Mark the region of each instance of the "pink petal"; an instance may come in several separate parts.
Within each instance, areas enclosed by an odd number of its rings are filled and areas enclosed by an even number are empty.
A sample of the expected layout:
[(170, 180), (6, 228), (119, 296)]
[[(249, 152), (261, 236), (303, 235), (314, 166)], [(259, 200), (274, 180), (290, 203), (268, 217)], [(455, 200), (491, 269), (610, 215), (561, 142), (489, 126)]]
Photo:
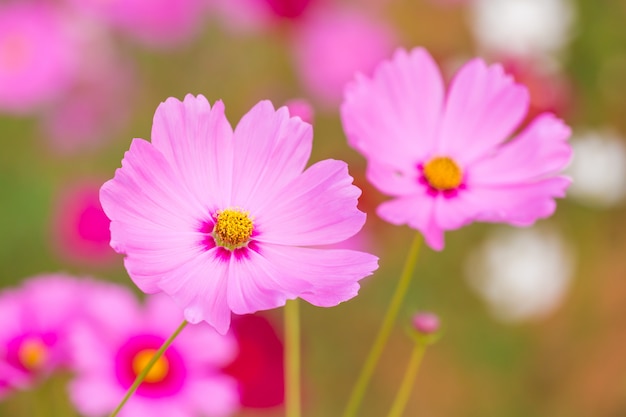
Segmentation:
[(274, 245), (263, 245), (261, 254), (270, 264), (275, 265), (280, 274), (273, 278), (278, 282), (301, 282), (300, 297), (312, 304), (323, 307), (328, 307), (336, 305), (353, 297), (357, 294), (359, 287), (358, 281), (366, 276), (370, 275), (378, 266), (377, 262), (378, 258), (368, 253), (348, 250), (318, 249), (304, 248)]
[(287, 275), (283, 280), (284, 272), (250, 249), (249, 256), (238, 258), (231, 255), (228, 282), (228, 304), (234, 313), (239, 314), (253, 313), (260, 310), (267, 310), (283, 306), (287, 298), (295, 298), (298, 293), (284, 287), (294, 286), (289, 281), (303, 282)]
[[(220, 335), (206, 323), (200, 323), (186, 327), (176, 340), (175, 345), (182, 355), (189, 363), (202, 364), (202, 367), (211, 366), (215, 368), (221, 368), (230, 363), (236, 356), (238, 352), (237, 342), (234, 336), (230, 332), (226, 335)], [(211, 346), (211, 349), (207, 349), (206, 346)]]
[(565, 196), (565, 192), (571, 181), (567, 177), (557, 176), (531, 183), (496, 187), (477, 187), (463, 196), (469, 204), (476, 208), (476, 220), (490, 222), (506, 222), (518, 226), (529, 226), (539, 219), (548, 217), (553, 214), (556, 208), (555, 198), (561, 198)]
[(221, 334), (225, 334), (229, 327), (231, 312), (227, 303), (228, 263), (218, 256), (218, 252), (222, 248), (214, 248), (208, 251), (203, 252), (181, 264), (163, 276), (157, 284), (160, 289), (172, 297), (177, 304), (184, 309), (184, 316), (191, 323), (195, 324), (205, 320)]
[(218, 100), (212, 108), (204, 96), (187, 95), (183, 102), (170, 97), (157, 108), (154, 118), (151, 138), (153, 146), (162, 153), (172, 168), (182, 179), (178, 186), (185, 186), (206, 205), (207, 211), (225, 207), (230, 198), (233, 158), (233, 131), (224, 113), (224, 104)]
[(122, 169), (117, 170), (114, 178), (103, 185), (100, 196), (104, 211), (111, 220), (111, 244), (116, 251), (126, 254), (125, 264), (133, 281), (145, 292), (156, 292), (158, 276), (194, 257), (202, 248), (201, 219), (208, 216), (201, 205), (176, 180), (176, 175), (162, 155), (150, 143), (135, 138), (122, 163)]
[(275, 195), (287, 184), (299, 176), (303, 171), (310, 156), (312, 145), (312, 127), (297, 117), (291, 118), (286, 107), (275, 110), (269, 101), (261, 101), (250, 110), (239, 122), (234, 133), (234, 166), (232, 188), (232, 206), (246, 208), (274, 200)]
[(489, 67), (480, 59), (474, 59), (461, 68), (452, 82), (446, 103), (440, 134), (440, 142), (437, 150), (437, 154), (450, 156), (463, 163), (467, 163), (483, 155), (495, 146), (507, 139), (522, 120), (528, 108), (529, 98), (527, 89), (523, 86), (514, 83), (512, 77), (505, 75), (501, 65), (493, 65)]
[(377, 209), (377, 214), (384, 220), (396, 225), (408, 224), (412, 228), (420, 231), (428, 245), (435, 250), (442, 250), (444, 245), (443, 231), (434, 220), (435, 198), (426, 195), (425, 191), (421, 191), (421, 194), (396, 198), (382, 203)]
[(403, 169), (397, 164), (394, 165), (378, 161), (371, 157), (368, 162), (366, 175), (369, 182), (382, 192), (392, 196), (401, 196), (414, 194), (420, 191), (424, 187), (418, 183), (417, 171), (414, 164), (410, 164)]
[(472, 163), (470, 180), (472, 184), (481, 185), (514, 184), (556, 173), (565, 168), (572, 156), (572, 150), (567, 141), (571, 133), (570, 128), (553, 115), (546, 113), (537, 117), (525, 130), (512, 140), (502, 145), (494, 155)]
[(111, 381), (98, 375), (91, 375), (89, 376), (80, 376), (71, 381), (69, 385), (69, 391), (72, 402), (78, 411), (85, 416), (103, 416), (109, 414), (116, 406), (124, 395), (123, 389)]
[(334, 160), (324, 160), (313, 165), (291, 183), (281, 190), (277, 199), (266, 205), (259, 207), (256, 214), (258, 226), (258, 241), (287, 245), (315, 245), (330, 244), (342, 241), (356, 234), (362, 227), (365, 221), (365, 214), (357, 209), (357, 200), (361, 193), (360, 189), (353, 185), (345, 162)]
[[(162, 293), (146, 295), (144, 302), (144, 315), (146, 318), (142, 326), (147, 332), (151, 332), (155, 334), (162, 334), (167, 337), (181, 324), (184, 319), (181, 309), (173, 302), (172, 298)], [(176, 340), (180, 340), (180, 335)]]
[(214, 417), (231, 416), (240, 408), (238, 388), (235, 379), (228, 377), (216, 377), (194, 381), (190, 381), (186, 390), (186, 394), (190, 402), (194, 404), (194, 409), (199, 411), (204, 415)]
[(231, 257), (230, 262), (228, 285), (228, 302), (231, 309), (237, 314), (246, 314), (278, 307), (284, 305), (287, 299), (294, 299), (304, 292), (312, 289), (314, 285), (298, 274), (292, 273), (293, 269), (290, 265), (285, 266), (282, 260), (276, 264), (272, 256), (275, 247), (279, 254), (287, 250), (288, 246), (262, 244), (253, 249), (248, 250), (247, 255), (241, 258)]
[(432, 152), (434, 148), (439, 119), (443, 104), (444, 89), (441, 75), (435, 62), (424, 48), (417, 48), (408, 53), (401, 49), (395, 52), (393, 60), (384, 62), (377, 68), (372, 79), (359, 76), (345, 88), (345, 99), (341, 107), (341, 119), (350, 145), (363, 153), (366, 157), (400, 167), (411, 166)]

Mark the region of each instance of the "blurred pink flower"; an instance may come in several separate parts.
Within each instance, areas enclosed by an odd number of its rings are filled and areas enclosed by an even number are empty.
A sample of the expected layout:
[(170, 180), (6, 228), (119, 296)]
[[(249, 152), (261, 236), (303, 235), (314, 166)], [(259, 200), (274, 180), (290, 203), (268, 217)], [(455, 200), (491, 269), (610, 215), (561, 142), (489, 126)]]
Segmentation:
[(81, 56), (79, 72), (70, 87), (61, 95), (44, 109), (41, 126), (42, 136), (50, 140), (52, 150), (59, 153), (68, 153), (96, 148), (103, 142), (107, 141), (126, 125), (130, 116), (137, 83), (131, 63), (120, 56), (118, 51), (112, 43), (109, 33), (89, 20), (77, 18), (73, 22), (72, 30), (80, 40), (77, 49)]
[(202, 29), (205, 20), (207, 8), (206, 0), (106, 0), (68, 0), (80, 12), (123, 32), (134, 40), (147, 46), (158, 48), (171, 48), (192, 40)]
[(395, 34), (390, 26), (356, 11), (327, 8), (312, 13), (295, 28), (292, 37), (292, 48), (297, 72), (308, 93), (322, 103), (330, 106), (338, 104), (341, 100), (343, 88), (347, 82), (351, 80), (356, 72), (370, 73), (378, 62), (391, 52), (395, 43)]
[(314, 110), (310, 103), (303, 99), (292, 99), (285, 102), (285, 105), (288, 109), (291, 117), (300, 117), (305, 123), (313, 124), (314, 114)]
[(365, 215), (356, 208), (360, 190), (353, 185), (345, 162), (334, 160), (321, 161), (304, 170), (311, 152), (312, 127), (298, 118), (290, 118), (286, 107), (275, 110), (269, 101), (261, 101), (245, 115), (233, 131), (224, 114), (224, 105), (220, 100), (211, 108), (205, 97), (187, 95), (183, 103), (171, 97), (156, 110), (152, 132), (152, 143), (139, 139), (134, 140), (114, 178), (103, 185), (100, 198), (105, 211), (111, 220), (112, 244), (115, 250), (126, 255), (125, 265), (130, 276), (142, 291), (149, 293), (162, 291), (172, 296), (184, 310), (185, 318), (193, 324), (205, 320), (223, 334), (228, 330), (231, 313), (242, 314), (283, 306), (287, 299), (300, 297), (317, 306), (334, 306), (355, 296), (359, 288), (358, 281), (377, 268), (377, 258), (367, 253), (345, 250), (316, 249), (308, 247), (339, 242), (357, 233), (365, 223)]
[(52, 8), (42, 4), (13, 2), (0, 5), (0, 112), (4, 111), (14, 113), (28, 113), (49, 102), (66, 89), (75, 74), (76, 59), (73, 38), (66, 30), (62, 17)]
[(405, 224), (422, 232), (431, 247), (440, 251), (444, 246), (443, 231), (457, 229), (473, 221), (504, 222), (519, 226), (526, 226), (551, 215), (557, 207), (554, 198), (563, 196), (571, 180), (558, 174), (571, 159), (571, 147), (566, 143), (571, 131), (561, 120), (548, 113), (542, 114), (512, 140), (506, 141), (518, 127), (528, 109), (528, 91), (524, 86), (514, 83), (499, 65), (488, 66), (481, 60), (475, 58), (462, 67), (455, 76), (446, 95), (440, 71), (431, 56), (421, 47), (409, 52), (398, 50), (392, 60), (380, 64), (371, 79), (359, 74), (347, 87), (341, 110), (342, 121), (350, 145), (361, 152), (368, 160), (367, 177), (374, 185), (394, 199), (381, 204), (376, 212), (385, 220), (396, 225)]
[(109, 245), (110, 239), (110, 221), (103, 210), (99, 200), (99, 190), (100, 184), (93, 181), (84, 181), (69, 186), (59, 193), (55, 209), (53, 213), (52, 224), (53, 243), (60, 256), (67, 260), (80, 263), (103, 264), (115, 259), (116, 255)]
[(524, 85), (528, 88), (530, 100), (529, 105), (529, 109), (525, 120), (529, 122), (541, 113), (550, 112), (560, 117), (566, 116), (573, 106), (573, 99), (572, 88), (565, 74), (553, 68), (547, 66), (540, 60), (534, 60), (530, 58), (515, 57), (510, 57), (501, 58), (501, 61), (506, 73), (510, 74), (517, 82)]
[(11, 389), (26, 389), (59, 368), (65, 368), (71, 365), (70, 349), (67, 340), (75, 323), (81, 316), (81, 291), (82, 281), (60, 274), (51, 274), (30, 278), (20, 287), (6, 290), (0, 294), (0, 395)]
[(298, 18), (303, 15), (308, 8), (310, 4), (314, 2), (313, 0), (262, 0), (266, 3), (276, 16), (283, 18), (294, 19)]
[[(78, 327), (70, 337), (74, 353), (76, 377), (70, 382), (70, 396), (78, 411), (88, 417), (98, 417), (109, 413), (115, 408), (153, 354), (180, 324), (183, 319), (180, 310), (169, 297), (158, 295), (148, 297), (142, 309), (131, 292), (122, 287), (103, 284), (87, 296), (90, 302), (86, 304), (85, 325)], [(236, 381), (219, 370), (231, 361), (236, 352), (236, 342), (232, 336), (219, 336), (208, 324), (199, 324), (185, 329), (156, 363), (136, 392), (119, 414), (120, 417), (139, 416), (163, 417), (224, 416), (231, 415), (240, 407)]]

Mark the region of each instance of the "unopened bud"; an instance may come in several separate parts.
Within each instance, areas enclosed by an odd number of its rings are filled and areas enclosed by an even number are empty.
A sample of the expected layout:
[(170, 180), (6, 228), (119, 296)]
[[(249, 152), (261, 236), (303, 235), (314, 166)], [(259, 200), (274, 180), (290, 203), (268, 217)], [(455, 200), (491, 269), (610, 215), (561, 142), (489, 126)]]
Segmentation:
[(413, 328), (420, 333), (425, 335), (429, 335), (435, 333), (439, 330), (440, 326), (440, 321), (437, 315), (433, 313), (427, 312), (419, 312), (414, 315), (412, 319)]

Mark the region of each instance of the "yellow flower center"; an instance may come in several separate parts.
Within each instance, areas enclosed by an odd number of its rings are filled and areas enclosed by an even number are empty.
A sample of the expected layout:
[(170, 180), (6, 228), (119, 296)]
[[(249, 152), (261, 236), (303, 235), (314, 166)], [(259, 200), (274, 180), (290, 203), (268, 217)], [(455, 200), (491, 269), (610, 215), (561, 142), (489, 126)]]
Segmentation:
[(461, 184), (462, 178), (462, 171), (455, 161), (448, 157), (435, 157), (428, 162), (424, 167), (424, 174), (429, 184), (434, 188), (438, 190), (449, 190), (457, 188)]
[(228, 208), (217, 212), (215, 225), (213, 235), (218, 245), (227, 248), (231, 250), (245, 246), (249, 241), (254, 228), (252, 220), (249, 215), (249, 212), (234, 208)]
[(46, 361), (48, 357), (48, 353), (46, 345), (38, 338), (28, 338), (21, 343), (18, 352), (18, 356), (19, 360), (24, 367), (29, 370), (35, 370), (40, 368)]
[[(162, 381), (167, 375), (169, 371), (169, 363), (165, 356), (161, 356), (154, 364), (143, 381), (150, 383), (154, 383)], [(148, 363), (157, 351), (154, 349), (144, 349), (137, 353), (133, 359), (132, 364), (133, 372), (137, 375), (142, 372)]]

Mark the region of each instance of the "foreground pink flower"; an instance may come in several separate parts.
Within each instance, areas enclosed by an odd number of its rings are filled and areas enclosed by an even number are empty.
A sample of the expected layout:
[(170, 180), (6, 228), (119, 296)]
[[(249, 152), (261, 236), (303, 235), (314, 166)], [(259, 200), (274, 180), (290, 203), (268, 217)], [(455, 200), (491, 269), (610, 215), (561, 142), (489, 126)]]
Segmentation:
[(474, 59), (462, 67), (455, 76), (446, 95), (441, 75), (437, 66), (426, 50), (417, 48), (409, 52), (398, 50), (392, 60), (380, 64), (371, 79), (360, 75), (347, 87), (341, 111), (342, 121), (349, 143), (367, 158), (367, 178), (383, 192), (395, 198), (380, 205), (377, 212), (385, 220), (396, 225), (405, 224), (422, 232), (431, 247), (440, 251), (444, 246), (443, 231), (457, 229), (473, 221), (504, 222), (519, 226), (526, 226), (553, 213), (556, 206), (554, 198), (563, 196), (571, 180), (558, 174), (570, 160), (571, 149), (567, 142), (571, 130), (553, 114), (543, 113), (512, 139), (508, 141), (528, 110), (528, 91), (524, 86), (514, 83), (499, 65), (487, 66), (481, 59)]
[(224, 114), (224, 106), (220, 100), (212, 108), (204, 97), (187, 95), (183, 103), (171, 97), (156, 110), (152, 132), (152, 143), (139, 139), (134, 140), (114, 178), (103, 185), (100, 196), (103, 208), (111, 220), (111, 244), (115, 250), (126, 255), (125, 264), (131, 278), (146, 293), (165, 292), (173, 297), (191, 323), (206, 321), (223, 334), (228, 330), (231, 313), (242, 314), (283, 306), (287, 300), (299, 297), (317, 306), (331, 307), (356, 295), (359, 288), (358, 281), (377, 268), (377, 258), (370, 254), (348, 250), (317, 249), (308, 247), (339, 242), (357, 233), (364, 224), (365, 215), (356, 208), (360, 190), (353, 186), (345, 162), (333, 160), (321, 161), (304, 170), (311, 152), (313, 128), (299, 118), (290, 118), (287, 108), (274, 109), (270, 102), (262, 101), (248, 112), (233, 131)]
[[(77, 328), (71, 336), (76, 376), (70, 383), (70, 397), (81, 415), (96, 417), (107, 415), (112, 412), (140, 372), (167, 338), (178, 326), (183, 319), (180, 309), (166, 295), (156, 295), (147, 298), (145, 306), (141, 307), (131, 292), (125, 288), (109, 284), (102, 284), (90, 294), (84, 295), (89, 301), (84, 315), (86, 325)], [(236, 353), (236, 340), (231, 336), (220, 336), (208, 324), (202, 323), (185, 329), (152, 368), (139, 388), (120, 413), (120, 417), (144, 416), (159, 417), (194, 417), (200, 415), (210, 417), (231, 415), (240, 407), (236, 381), (219, 370), (230, 362)]]
[(51, 101), (66, 89), (75, 74), (76, 59), (73, 41), (60, 15), (52, 8), (42, 4), (13, 2), (0, 5), (0, 110), (15, 113), (28, 113)]
[(14, 389), (27, 389), (56, 370), (69, 367), (71, 363), (71, 355), (67, 340), (77, 319), (81, 318), (81, 282), (71, 277), (60, 275), (43, 275), (29, 279), (20, 287), (6, 290), (0, 294), (0, 395)]

